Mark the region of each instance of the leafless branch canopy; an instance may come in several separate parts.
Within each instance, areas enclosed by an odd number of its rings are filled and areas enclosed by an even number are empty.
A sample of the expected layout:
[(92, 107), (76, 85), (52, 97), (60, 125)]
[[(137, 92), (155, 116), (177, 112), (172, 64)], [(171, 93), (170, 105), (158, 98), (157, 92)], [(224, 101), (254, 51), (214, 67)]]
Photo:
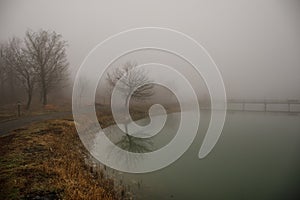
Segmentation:
[(145, 100), (151, 97), (154, 93), (153, 88), (154, 86), (149, 79), (146, 74), (146, 70), (138, 69), (137, 67), (137, 63), (133, 62), (127, 62), (122, 66), (114, 69), (111, 73), (107, 73), (107, 80), (109, 84), (112, 88), (116, 87), (117, 82), (121, 80), (122, 85), (116, 89), (120, 90), (123, 93), (127, 101), (130, 96), (135, 100)]
[(28, 60), (27, 54), (25, 53), (23, 48), (22, 47), (23, 44), (21, 39), (16, 38), (12, 38), (7, 44), (2, 46), (1, 53), (2, 60), (4, 61), (4, 64), (6, 71), (7, 74), (10, 74), (17, 78), (20, 82), (25, 90), (27, 94), (27, 108), (29, 108), (31, 101), (34, 88), (37, 78), (34, 68)]
[(62, 40), (62, 36), (55, 32), (51, 32), (43, 30), (38, 32), (26, 31), (25, 43), (26, 47), (24, 50), (29, 57), (29, 61), (31, 65), (35, 67), (35, 71), (38, 75), (39, 80), (37, 81), (40, 85), (44, 104), (47, 104), (47, 95), (51, 89), (52, 89), (59, 83), (66, 78), (66, 73), (68, 65), (66, 53), (66, 41)]
[(0, 77), (1, 81), (1, 86), (2, 88), (7, 78), (12, 91), (17, 83), (21, 83), (22, 87), (26, 92), (28, 97), (27, 108), (29, 108), (33, 91), (36, 85), (39, 87), (44, 106), (47, 102), (47, 96), (49, 92), (67, 78), (67, 70), (68, 64), (66, 52), (66, 41), (62, 40), (62, 36), (54, 32), (42, 30), (37, 32), (27, 31), (24, 40), (13, 38), (5, 44), (1, 45), (1, 66), (0, 71), (2, 72)]

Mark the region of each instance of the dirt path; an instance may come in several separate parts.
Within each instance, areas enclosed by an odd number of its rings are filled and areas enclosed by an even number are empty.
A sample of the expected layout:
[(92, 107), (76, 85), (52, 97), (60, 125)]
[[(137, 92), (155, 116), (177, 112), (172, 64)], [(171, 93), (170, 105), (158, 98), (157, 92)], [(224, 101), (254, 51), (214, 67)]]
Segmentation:
[(4, 135), (8, 133), (13, 130), (17, 129), (35, 122), (39, 122), (52, 119), (61, 119), (69, 117), (73, 116), (71, 115), (73, 114), (69, 111), (70, 112), (60, 112), (45, 114), (41, 115), (31, 116), (21, 118), (8, 121), (0, 123), (0, 136)]

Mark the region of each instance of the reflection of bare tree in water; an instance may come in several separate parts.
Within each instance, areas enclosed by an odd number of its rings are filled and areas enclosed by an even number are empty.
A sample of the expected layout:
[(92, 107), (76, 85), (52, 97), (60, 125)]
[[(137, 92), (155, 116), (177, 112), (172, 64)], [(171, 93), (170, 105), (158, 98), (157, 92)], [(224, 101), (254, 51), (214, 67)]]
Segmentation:
[(128, 134), (122, 136), (120, 140), (116, 143), (114, 144), (125, 150), (130, 152), (137, 153), (144, 153), (152, 151), (153, 143), (151, 139), (149, 138), (138, 138)]
[(125, 165), (131, 166), (136, 164), (143, 159), (143, 153), (151, 152), (153, 149), (153, 142), (151, 138), (139, 138), (134, 136), (134, 134), (132, 135), (126, 134), (116, 126), (112, 126), (105, 129), (105, 137), (108, 137), (112, 143), (108, 150), (107, 151), (107, 159), (113, 159)]

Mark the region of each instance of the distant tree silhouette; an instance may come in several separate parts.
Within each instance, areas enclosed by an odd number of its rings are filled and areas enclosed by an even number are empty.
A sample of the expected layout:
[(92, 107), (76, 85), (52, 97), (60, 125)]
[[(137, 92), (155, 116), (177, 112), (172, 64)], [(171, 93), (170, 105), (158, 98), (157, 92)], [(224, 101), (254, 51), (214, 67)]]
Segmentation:
[(66, 53), (66, 49), (67, 43), (63, 40), (61, 35), (51, 31), (40, 30), (39, 32), (35, 32), (29, 31), (26, 32), (25, 43), (26, 47), (24, 50), (31, 65), (34, 66), (34, 70), (38, 77), (37, 82), (40, 88), (43, 105), (47, 105), (47, 97), (50, 91), (67, 78), (67, 71), (68, 63)]
[[(12, 79), (16, 78), (26, 91), (27, 97), (26, 109), (30, 109), (29, 108), (31, 104), (33, 92), (36, 81), (36, 74), (33, 67), (28, 60), (27, 54), (24, 51), (21, 40), (17, 38), (12, 38), (6, 45), (2, 47), (1, 54), (6, 70), (5, 70), (8, 77), (8, 79)], [(13, 85), (17, 84), (14, 80)]]

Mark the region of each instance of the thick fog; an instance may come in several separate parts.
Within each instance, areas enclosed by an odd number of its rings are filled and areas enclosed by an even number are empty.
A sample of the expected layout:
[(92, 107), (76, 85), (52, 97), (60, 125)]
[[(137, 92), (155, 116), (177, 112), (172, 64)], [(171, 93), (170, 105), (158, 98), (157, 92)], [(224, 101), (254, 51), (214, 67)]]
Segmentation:
[(132, 28), (148, 26), (167, 27), (188, 34), (202, 44), (210, 54), (219, 68), (223, 77), (228, 98), (241, 99), (300, 99), (300, 0), (255, 0), (251, 1), (243, 0), (219, 1), (215, 0), (175, 1), (161, 1), (157, 0), (145, 1), (136, 0), (132, 1), (64, 1), (54, 0), (50, 1), (32, 0), (23, 1), (7, 0), (1, 0), (0, 7), (0, 41), (5, 41), (13, 36), (23, 37), (27, 28), (35, 31), (40, 29), (53, 30), (63, 35), (64, 39), (68, 41), (68, 56), (73, 77), (85, 57), (94, 46), (108, 37), (119, 32)]

